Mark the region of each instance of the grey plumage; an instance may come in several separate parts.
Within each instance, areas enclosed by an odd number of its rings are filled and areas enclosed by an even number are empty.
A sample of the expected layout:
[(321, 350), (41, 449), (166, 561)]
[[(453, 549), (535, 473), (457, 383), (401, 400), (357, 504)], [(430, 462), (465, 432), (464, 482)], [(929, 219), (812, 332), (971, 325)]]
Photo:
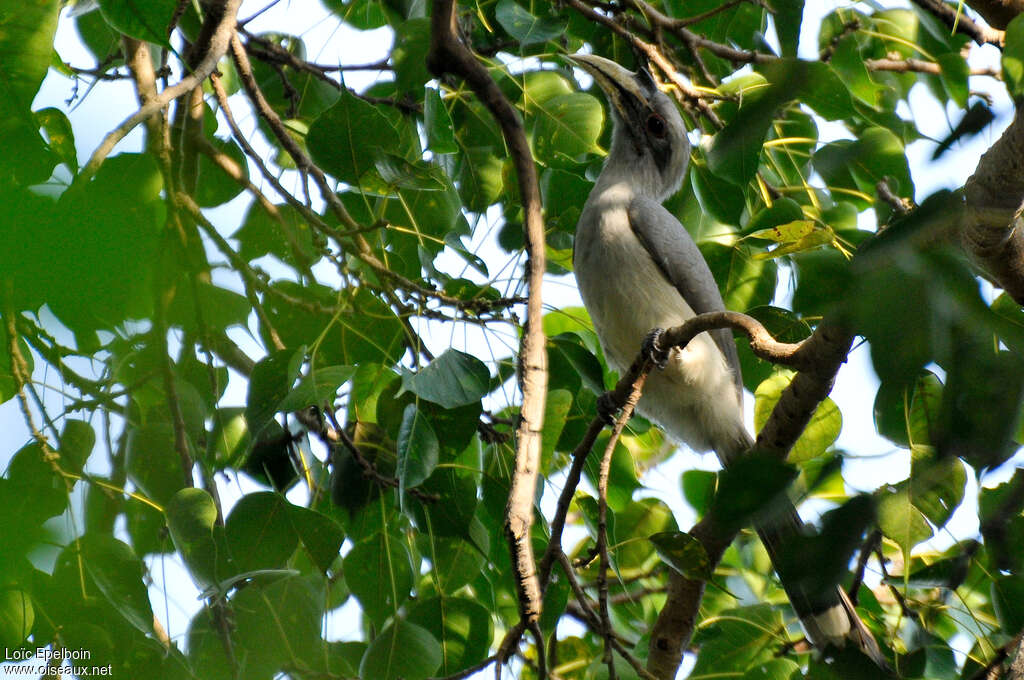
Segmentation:
[[(609, 100), (614, 126), (610, 150), (604, 167), (582, 211), (576, 232), (574, 267), (579, 289), (610, 365), (623, 373), (640, 350), (642, 341), (652, 328), (667, 328), (681, 324), (696, 314), (724, 310), (724, 304), (710, 269), (684, 226), (660, 204), (678, 189), (686, 173), (690, 150), (684, 125), (676, 107), (644, 69), (635, 74), (604, 58), (579, 54), (572, 59), (592, 75)], [(670, 436), (698, 451), (714, 450), (725, 466), (749, 449), (753, 442), (743, 423), (740, 366), (730, 331), (724, 330), (698, 335), (684, 350), (672, 349), (664, 369), (650, 373), (637, 409), (661, 426)], [(885, 658), (841, 589), (810, 598), (797, 583), (782, 583), (813, 644), (842, 646), (849, 639), (883, 667)], [(803, 526), (791, 504), (758, 523), (758, 533), (776, 565), (780, 546)]]

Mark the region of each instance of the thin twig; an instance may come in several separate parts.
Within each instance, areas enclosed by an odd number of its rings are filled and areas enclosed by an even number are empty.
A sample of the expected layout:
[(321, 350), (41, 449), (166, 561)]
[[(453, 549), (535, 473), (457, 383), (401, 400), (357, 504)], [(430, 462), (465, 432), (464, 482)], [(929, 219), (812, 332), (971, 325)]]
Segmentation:
[(878, 547), (882, 537), (881, 531), (876, 529), (868, 535), (862, 546), (858, 559), (853, 580), (847, 594), (851, 602), (855, 605), (857, 604), (860, 587), (863, 581), (868, 560)]
[[(881, 58), (883, 59), (867, 59), (864, 63), (869, 71), (905, 72), (913, 72), (926, 73), (938, 75), (942, 72), (941, 67), (938, 63), (912, 58), (898, 59)], [(969, 69), (969, 76), (987, 76), (995, 78), (1001, 78), (1001, 70), (990, 67), (973, 67)]]
[(625, 425), (631, 416), (642, 393), (642, 389), (653, 363), (647, 360), (637, 378), (633, 381), (630, 394), (616, 420), (599, 467), (597, 548), (599, 556), (599, 567), (597, 577), (599, 611), (603, 636), (605, 641), (604, 659), (607, 665), (609, 680), (615, 680), (616, 674), (612, 652), (613, 631), (608, 608), (608, 588), (607, 575), (610, 568), (607, 534), (607, 488), (612, 455)]
[(193, 71), (183, 76), (178, 83), (163, 90), (157, 97), (143, 105), (113, 130), (105, 136), (77, 177), (76, 182), (86, 183), (93, 177), (103, 162), (119, 141), (138, 125), (177, 98), (198, 86), (214, 71), (219, 60), (226, 53), (230, 39), (234, 33), (235, 18), (242, 0), (223, 0), (206, 4), (207, 12), (206, 22), (214, 22), (214, 29), (210, 33), (210, 41), (202, 51), (204, 55)]

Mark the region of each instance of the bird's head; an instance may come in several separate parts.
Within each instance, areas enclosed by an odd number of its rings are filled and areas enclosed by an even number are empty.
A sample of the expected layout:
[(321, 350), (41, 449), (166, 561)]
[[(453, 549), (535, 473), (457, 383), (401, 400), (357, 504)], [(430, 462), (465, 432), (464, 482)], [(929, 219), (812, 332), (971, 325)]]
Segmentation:
[(621, 181), (627, 181), (639, 192), (661, 201), (676, 191), (685, 175), (689, 160), (690, 145), (684, 124), (677, 108), (671, 99), (660, 90), (649, 71), (643, 68), (636, 72), (629, 71), (613, 61), (594, 55), (571, 55), (571, 60), (592, 75), (609, 100), (614, 125), (612, 143), (604, 170)]

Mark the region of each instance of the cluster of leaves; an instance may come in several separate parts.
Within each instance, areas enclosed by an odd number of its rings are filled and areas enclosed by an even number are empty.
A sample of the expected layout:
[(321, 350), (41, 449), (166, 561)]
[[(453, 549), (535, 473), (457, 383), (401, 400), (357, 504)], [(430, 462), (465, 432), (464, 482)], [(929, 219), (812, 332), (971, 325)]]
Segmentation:
[[(87, 78), (51, 58), (60, 2), (0, 0), (0, 131), (7, 147), (0, 157), (1, 400), (21, 400), (32, 419), (34, 364), (52, 367), (70, 395), (63, 414), (31, 423), (39, 435), (14, 453), (0, 484), (0, 646), (83, 648), (122, 677), (419, 679), (454, 674), (483, 663), (518, 617), (511, 562), (501, 529), (513, 465), (511, 430), (518, 412), (503, 396), (515, 359), (502, 355), (489, 363), (455, 348), (429, 355), (410, 318), (493, 326), (509, 321), (500, 263), (482, 260), (463, 240), (497, 220), (499, 245), (513, 255), (523, 246), (516, 177), (497, 123), (461, 82), (432, 80), (425, 66), (431, 36), (425, 3), (397, 0), (323, 0), (333, 19), (361, 31), (388, 26), (395, 35), (385, 77), (359, 93), (334, 80), (297, 35), (242, 33), (255, 82), (272, 111), (252, 134), (272, 171), (260, 181), (247, 139), (230, 136), (223, 104), (208, 90), (194, 203), (215, 207), (304, 166), (281, 139), (281, 130), (337, 184), (338, 209), (319, 214), (303, 195), (251, 201), (239, 224), (198, 225), (175, 197), (180, 188), (154, 151), (118, 153), (82, 181), (72, 126), (63, 110), (31, 107), (46, 70)], [(967, 41), (921, 9), (835, 10), (820, 25), (820, 60), (797, 59), (802, 1), (653, 3), (669, 19), (711, 14), (687, 28), (719, 47), (693, 52), (622, 5), (623, 26), (658, 38), (679, 69), (709, 88), (719, 132), (697, 151), (687, 184), (668, 206), (694, 234), (730, 309), (750, 313), (786, 342), (806, 338), (825, 315), (842, 318), (868, 340), (881, 385), (874, 401), (877, 430), (912, 457), (909, 477), (856, 497), (844, 482), (840, 409), (826, 399), (785, 465), (758, 460), (729, 474), (687, 472), (680, 490), (699, 515), (713, 507), (743, 507), (742, 522), (784, 488), (838, 505), (798, 549), (823, 579), (843, 579), (863, 536), (877, 528), (885, 538), (877, 553), (893, 574), (857, 592), (863, 615), (905, 677), (969, 678), (1024, 626), (1024, 493), (1020, 479), (979, 491), (981, 540), (940, 553), (912, 549), (941, 530), (966, 499), (967, 476), (1001, 468), (1016, 450), (1024, 379), (1024, 315), (1009, 298), (984, 299), (966, 262), (925, 235), (946, 229), (958, 210), (957, 195), (939, 194), (902, 219), (876, 187), (912, 200), (915, 190), (905, 146), (922, 136), (896, 109), (919, 84), (941, 104), (968, 105)], [(559, 55), (585, 48), (629, 64), (630, 41), (562, 3), (479, 2), (461, 15), (464, 34), (523, 118), (540, 175), (551, 273), (570, 271), (572, 235), (611, 134), (598, 93), (584, 92)], [(708, 576), (665, 502), (642, 495), (640, 473), (664, 459), (662, 434), (637, 417), (614, 451), (609, 488), (610, 608), (617, 634), (642, 659), (670, 568)], [(853, 661), (843, 670), (795, 655), (775, 657), (799, 629), (758, 543), (745, 534), (729, 550), (705, 597), (695, 673), (784, 678), (876, 677)], [(543, 435), (542, 479), (559, 479), (610, 381), (584, 310), (566, 307), (544, 318), (550, 371)], [(145, 42), (176, 65), (178, 35), (195, 42), (203, 17), (175, 0), (100, 0), (98, 9), (71, 18), (102, 73), (124, 73), (123, 36)], [(181, 641), (166, 641), (145, 585), (155, 558), (175, 553), (206, 600)], [(600, 634), (583, 630), (551, 645), (549, 662), (563, 678), (603, 678)], [(598, 500), (581, 489), (573, 503), (575, 577), (595, 596)], [(792, 375), (758, 359), (740, 342), (745, 386), (754, 393), (756, 426), (762, 426)], [(587, 617), (559, 566), (546, 590), (540, 629), (549, 636), (566, 616)], [(324, 617), (354, 600), (362, 614), (363, 639), (338, 642), (323, 631)], [(1012, 94), (1019, 94), (1024, 33), (1016, 22), (1004, 48), (1004, 73)], [(265, 487), (222, 511), (217, 486), (223, 475), (246, 475)], [(330, 465), (313, 457), (291, 413), (321, 419), (319, 431), (330, 452)], [(238, 62), (223, 61), (220, 79), (236, 107), (252, 105)], [(914, 57), (939, 65), (936, 72), (873, 70), (873, 60)], [(234, 344), (249, 328), (265, 355), (254, 362)], [(824, 142), (817, 128), (823, 119), (844, 125), (849, 138)], [(771, 305), (786, 274), (794, 279), (791, 310)], [(763, 38), (773, 12), (781, 51), (772, 56)], [(860, 227), (869, 208), (887, 228), (880, 238)], [(542, 551), (551, 529), (539, 512), (532, 539)], [(764, 56), (741, 72), (728, 52)], [(951, 643), (971, 645), (966, 664), (956, 664)], [(60, 548), (51, 565), (36, 558), (43, 544)], [(459, 275), (440, 265), (442, 254), (466, 263)], [(184, 155), (185, 140), (173, 138), (171, 156)], [(226, 388), (241, 379), (244, 404)], [(528, 649), (520, 677), (533, 677)], [(620, 658), (617, 677), (636, 677)], [(596, 481), (596, 459), (584, 471)]]

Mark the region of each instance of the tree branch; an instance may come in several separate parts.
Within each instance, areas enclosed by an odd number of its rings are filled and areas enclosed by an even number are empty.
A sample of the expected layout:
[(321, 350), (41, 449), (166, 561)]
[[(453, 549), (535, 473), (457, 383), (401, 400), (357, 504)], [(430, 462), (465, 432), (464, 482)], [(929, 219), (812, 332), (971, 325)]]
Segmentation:
[(949, 28), (969, 37), (979, 45), (992, 44), (1001, 47), (1006, 39), (1003, 31), (980, 26), (963, 12), (941, 0), (913, 0), (913, 2), (939, 19)]
[(966, 211), (961, 233), (962, 245), (967, 252), (1017, 303), (1024, 304), (1024, 220), (1021, 215), (1024, 202), (1024, 115), (1018, 107), (1012, 122), (1004, 133), (981, 158), (974, 174), (967, 181), (964, 188)]
[(197, 45), (196, 49), (204, 55), (194, 70), (185, 76), (176, 84), (163, 90), (158, 96), (146, 102), (133, 114), (126, 119), (116, 128), (106, 135), (94, 152), (76, 180), (84, 183), (93, 177), (105, 159), (113, 149), (131, 130), (177, 98), (198, 86), (214, 71), (219, 60), (226, 53), (229, 42), (234, 34), (235, 19), (242, 0), (220, 0), (205, 4), (207, 15), (204, 24), (213, 26), (213, 30), (203, 31), (204, 35), (211, 36), (207, 45)]
[(600, 630), (605, 642), (604, 660), (607, 665), (609, 680), (615, 680), (616, 676), (613, 654), (613, 643), (614, 635), (608, 607), (608, 588), (607, 575), (610, 568), (607, 535), (607, 489), (612, 455), (626, 423), (632, 415), (641, 395), (643, 386), (652, 366), (649, 360), (644, 362), (644, 368), (632, 383), (630, 393), (617, 418), (599, 466), (598, 495), (598, 526), (596, 543), (599, 556), (599, 566), (597, 576)]
[(981, 15), (990, 26), (997, 29), (1005, 30), (1010, 21), (1024, 10), (1024, 0), (972, 0), (967, 4)]
[[(521, 619), (529, 629), (535, 626), (541, 607), (541, 593), (530, 537), (541, 446), (541, 434), (547, 389), (547, 360), (541, 319), (543, 314), (541, 290), (545, 268), (544, 231), (539, 187), (536, 170), (520, 117), (482, 65), (458, 36), (456, 0), (434, 0), (431, 19), (431, 41), (427, 59), (428, 69), (437, 76), (449, 73), (462, 77), (499, 124), (514, 161), (524, 219), (524, 239), (527, 256), (526, 277), (528, 292), (527, 317), (520, 352), (519, 381), (523, 397), (517, 434), (515, 469), (505, 513), (505, 529), (513, 559)], [(538, 653), (542, 655), (543, 643), (538, 639)]]
[[(894, 59), (884, 58), (882, 59), (868, 59), (864, 61), (866, 68), (870, 71), (881, 71), (905, 73), (910, 72), (928, 73), (938, 75), (942, 72), (939, 63), (912, 58), (902, 59)], [(973, 76), (988, 76), (996, 78), (1001, 77), (1001, 71), (990, 67), (978, 67), (970, 69), (969, 74)]]
[[(748, 334), (754, 353), (759, 357), (796, 367), (800, 370), (784, 391), (756, 440), (755, 449), (767, 452), (784, 459), (821, 402), (830, 392), (836, 375), (852, 345), (853, 335), (849, 330), (826, 318), (809, 338), (796, 345), (775, 342), (759, 322), (734, 312), (720, 312), (698, 316), (668, 331), (662, 339), (667, 347), (678, 346), (704, 331), (724, 327), (736, 328)], [(670, 576), (667, 599), (651, 632), (648, 661), (648, 669), (659, 678), (674, 678), (693, 633), (705, 585), (703, 581), (690, 579), (674, 572)], [(712, 570), (718, 563), (738, 532), (719, 521), (712, 510), (689, 532), (703, 544)]]

